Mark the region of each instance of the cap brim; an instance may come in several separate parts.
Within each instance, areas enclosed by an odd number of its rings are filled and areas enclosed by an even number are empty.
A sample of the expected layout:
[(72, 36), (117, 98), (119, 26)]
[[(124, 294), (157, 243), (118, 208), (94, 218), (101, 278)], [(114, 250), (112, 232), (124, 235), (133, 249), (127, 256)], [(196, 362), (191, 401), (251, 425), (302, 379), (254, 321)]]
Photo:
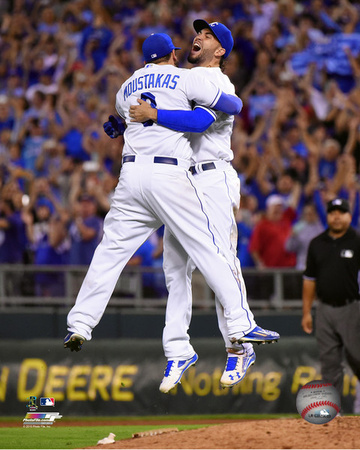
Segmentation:
[(346, 213), (351, 212), (347, 209), (342, 207), (336, 206), (332, 207), (327, 210), (327, 213), (331, 213), (331, 212), (336, 210), (340, 211), (344, 213)]
[(201, 30), (205, 28), (209, 28), (211, 30), (210, 24), (206, 22), (207, 21), (200, 19), (198, 19), (193, 22), (193, 26), (195, 30), (197, 33), (201, 31)]

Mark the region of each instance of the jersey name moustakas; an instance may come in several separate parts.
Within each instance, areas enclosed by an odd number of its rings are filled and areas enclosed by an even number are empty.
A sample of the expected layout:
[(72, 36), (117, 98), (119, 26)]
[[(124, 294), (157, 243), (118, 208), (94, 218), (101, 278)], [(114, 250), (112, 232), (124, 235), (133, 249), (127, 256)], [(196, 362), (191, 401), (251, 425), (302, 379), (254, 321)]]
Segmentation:
[(139, 77), (133, 79), (125, 86), (124, 91), (124, 101), (133, 93), (139, 90), (155, 88), (166, 88), (174, 90), (176, 88), (178, 80), (180, 77), (179, 75), (167, 74), (146, 74)]

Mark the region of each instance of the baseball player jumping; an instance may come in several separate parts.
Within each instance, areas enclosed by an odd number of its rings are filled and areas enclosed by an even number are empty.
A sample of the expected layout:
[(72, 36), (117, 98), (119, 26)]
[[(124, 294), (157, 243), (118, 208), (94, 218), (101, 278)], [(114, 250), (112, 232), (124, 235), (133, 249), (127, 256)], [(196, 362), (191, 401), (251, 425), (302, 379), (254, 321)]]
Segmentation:
[[(240, 183), (236, 172), (229, 162), (234, 158), (230, 143), (234, 117), (220, 112), (213, 112), (214, 117), (206, 110), (211, 125), (204, 132), (190, 134), (191, 146), (193, 150), (191, 170), (205, 197), (211, 222), (214, 226), (220, 247), (231, 265), (235, 266), (246, 302), (246, 292), (239, 261), (236, 256), (237, 230), (235, 215), (240, 203)], [(195, 266), (171, 233), (165, 227), (164, 246), (164, 268), (169, 294), (166, 312), (166, 323), (163, 334), (164, 351), (168, 361), (188, 359), (194, 352), (188, 333), (191, 317), (192, 302), (191, 287), (191, 275)], [(220, 69), (222, 62), (230, 53), (233, 47), (233, 40), (230, 30), (222, 24), (217, 22), (209, 24), (203, 20), (195, 20), (194, 25), (197, 35), (194, 40), (188, 61), (199, 66), (194, 70), (213, 82), (225, 92), (229, 94), (235, 94), (235, 89), (228, 77)], [(241, 344), (230, 342), (223, 308), (217, 296), (215, 301), (219, 327), (223, 337), (228, 354), (226, 365), (220, 381), (222, 387), (231, 387), (238, 383), (245, 377), (247, 369), (254, 364), (256, 357), (251, 343)], [(184, 123), (189, 122), (189, 131), (202, 131), (202, 121), (194, 115), (198, 113), (197, 109), (191, 112), (175, 111), (154, 111), (149, 104), (140, 100), (140, 105), (131, 107), (130, 116), (135, 120), (142, 122), (151, 118), (158, 123), (173, 129), (184, 130)], [(159, 389), (163, 392), (167, 392), (174, 387), (174, 378), (171, 373), (166, 372)]]
[[(211, 224), (202, 192), (197, 188), (189, 168), (192, 151), (185, 133), (168, 129), (150, 121), (143, 124), (132, 122), (129, 114), (130, 106), (136, 104), (139, 97), (160, 109), (191, 110), (191, 102), (224, 111), (228, 114), (237, 114), (241, 108), (241, 99), (223, 93), (219, 88), (196, 72), (175, 67), (176, 59), (175, 48), (169, 36), (160, 33), (151, 35), (144, 41), (143, 48), (145, 67), (136, 71), (121, 87), (116, 97), (116, 110), (125, 119), (127, 126), (124, 135), (123, 163), (119, 180), (112, 199), (110, 210), (105, 218), (103, 239), (97, 248), (74, 305), (68, 315), (68, 334), (64, 340), (64, 346), (79, 352), (84, 340), (90, 340), (92, 331), (101, 319), (121, 272), (132, 255), (151, 234), (164, 223), (169, 232), (174, 235), (202, 273), (211, 289), (215, 292), (223, 308), (230, 342), (274, 341), (280, 337), (277, 333), (261, 329), (257, 326), (245, 300), (243, 288), (237, 274), (221, 252)], [(195, 352), (187, 360), (174, 361), (169, 371), (178, 373), (180, 379), (183, 371), (198, 359)], [(108, 134), (114, 137), (124, 131), (119, 121), (112, 117), (105, 127)]]

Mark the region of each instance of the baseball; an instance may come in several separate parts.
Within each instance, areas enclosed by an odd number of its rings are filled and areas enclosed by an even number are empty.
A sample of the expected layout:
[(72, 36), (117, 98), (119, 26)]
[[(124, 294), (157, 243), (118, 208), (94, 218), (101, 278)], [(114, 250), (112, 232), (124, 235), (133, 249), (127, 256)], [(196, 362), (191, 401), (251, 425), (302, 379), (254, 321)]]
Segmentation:
[(324, 424), (332, 420), (340, 410), (341, 405), (339, 393), (334, 386), (330, 383), (325, 382), (321, 380), (314, 380), (304, 385), (298, 392), (296, 400), (296, 405), (298, 413), (307, 421), (313, 424)]

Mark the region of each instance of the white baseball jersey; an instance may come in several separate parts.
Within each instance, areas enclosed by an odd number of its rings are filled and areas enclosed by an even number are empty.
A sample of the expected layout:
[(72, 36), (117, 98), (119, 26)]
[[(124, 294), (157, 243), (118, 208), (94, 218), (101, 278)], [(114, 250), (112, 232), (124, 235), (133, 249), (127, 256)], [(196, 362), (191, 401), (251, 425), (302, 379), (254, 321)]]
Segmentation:
[[(169, 65), (159, 65), (148, 64), (144, 69), (140, 69), (124, 83), (116, 97), (116, 109), (126, 120), (128, 127), (125, 133), (124, 159), (118, 183), (112, 198), (110, 209), (104, 221), (104, 235), (95, 252), (88, 271), (77, 297), (75, 305), (68, 314), (68, 331), (81, 334), (89, 341), (93, 329), (101, 319), (122, 270), (135, 252), (150, 235), (164, 223), (202, 273), (210, 287), (216, 294), (224, 310), (229, 339), (241, 337), (251, 331), (256, 325), (252, 314), (245, 305), (242, 287), (232, 267), (221, 254), (214, 238), (214, 233), (206, 210), (205, 199), (199, 191), (189, 170), (191, 151), (187, 136), (183, 133), (172, 131), (152, 123), (149, 127), (142, 124), (130, 122), (129, 107), (136, 104), (139, 97), (148, 98), (160, 108), (179, 109), (191, 109), (190, 100), (208, 106), (214, 106), (222, 92), (214, 85), (201, 77), (196, 71), (182, 70)], [(169, 161), (169, 157), (176, 158), (176, 163)]]
[[(211, 107), (215, 105), (221, 94), (221, 90), (211, 82), (204, 79), (199, 72), (186, 69), (180, 69), (171, 65), (165, 65), (147, 64), (144, 68), (137, 70), (122, 86), (116, 96), (116, 107), (118, 114), (126, 120), (127, 128), (124, 134), (125, 140), (123, 155), (163, 155), (186, 159), (190, 159), (192, 152), (187, 135), (155, 124), (146, 128), (146, 140), (141, 132), (144, 128), (143, 123), (130, 122), (129, 111), (130, 105), (137, 105), (137, 98), (149, 99), (158, 109), (173, 110), (192, 110), (192, 100), (200, 105)], [(214, 112), (209, 111), (215, 116)]]
[[(230, 116), (220, 111), (213, 111), (216, 115), (216, 119), (208, 129), (202, 133), (193, 133), (190, 135), (191, 147), (193, 151), (192, 161), (193, 165), (200, 162), (221, 160), (230, 161), (233, 159), (233, 153), (231, 149), (231, 137), (233, 126), (234, 116)], [(204, 78), (216, 84), (217, 87), (227, 94), (235, 95), (235, 88), (228, 77), (218, 68), (198, 67), (191, 69), (191, 72), (195, 72)]]
[[(190, 140), (193, 153), (191, 161), (197, 171), (194, 178), (205, 199), (210, 221), (215, 231), (214, 235), (221, 251), (237, 275), (241, 294), (239, 305), (240, 309), (251, 314), (247, 300), (246, 289), (239, 261), (236, 256), (237, 250), (237, 226), (233, 212), (238, 209), (240, 204), (240, 183), (237, 173), (229, 162), (233, 159), (233, 153), (230, 147), (234, 117), (215, 110), (217, 119), (204, 133), (189, 133)], [(164, 269), (169, 293), (166, 311), (166, 323), (163, 333), (163, 344), (165, 356), (170, 359), (174, 358), (189, 359), (194, 352), (188, 333), (191, 319), (192, 303), (191, 278), (195, 266), (174, 236), (165, 227), (164, 244)], [(219, 88), (228, 94), (235, 94), (235, 89), (227, 76), (221, 72), (220, 68), (199, 67), (190, 70), (216, 83)], [(240, 349), (239, 344), (232, 344), (229, 338), (229, 331), (224, 309), (216, 296), (215, 301), (219, 327), (227, 348)], [(207, 162), (215, 162), (216, 169), (203, 171), (201, 165)], [(248, 350), (252, 349), (252, 344), (242, 344)]]

